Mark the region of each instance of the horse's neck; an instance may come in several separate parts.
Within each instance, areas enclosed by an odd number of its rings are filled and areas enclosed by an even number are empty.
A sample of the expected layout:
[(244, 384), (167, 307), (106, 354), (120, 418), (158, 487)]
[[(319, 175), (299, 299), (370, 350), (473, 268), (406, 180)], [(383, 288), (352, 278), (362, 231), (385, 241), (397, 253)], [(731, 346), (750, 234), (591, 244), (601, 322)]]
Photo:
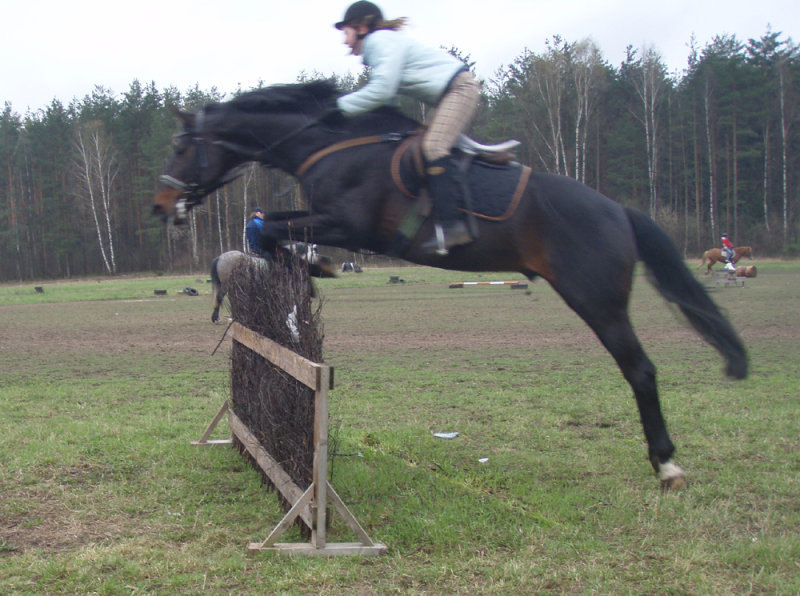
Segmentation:
[(243, 114), (226, 123), (221, 121), (218, 133), (222, 143), (238, 154), (238, 162), (234, 167), (240, 166), (247, 162), (256, 161), (264, 165), (277, 167), (290, 173), (292, 167), (303, 161), (305, 149), (302, 142), (306, 132), (302, 128), (309, 123), (309, 117), (301, 115), (282, 115), (266, 113), (261, 115)]

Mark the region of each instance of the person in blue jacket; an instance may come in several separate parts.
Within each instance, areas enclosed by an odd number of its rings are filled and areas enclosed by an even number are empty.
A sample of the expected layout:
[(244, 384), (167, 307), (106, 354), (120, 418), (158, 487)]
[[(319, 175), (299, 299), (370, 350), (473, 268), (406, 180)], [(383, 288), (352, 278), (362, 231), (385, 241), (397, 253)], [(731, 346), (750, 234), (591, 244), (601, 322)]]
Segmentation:
[(368, 82), (360, 89), (337, 99), (337, 108), (344, 116), (351, 117), (394, 102), (398, 95), (407, 95), (436, 107), (428, 120), (421, 148), (426, 161), (427, 184), (434, 205), (435, 237), (422, 245), (423, 252), (447, 254), (449, 248), (472, 240), (457, 204), (462, 182), (457, 166), (449, 153), (459, 137), (471, 123), (480, 98), (480, 86), (465, 63), (443, 50), (430, 48), (399, 32), (406, 22), (405, 18), (386, 21), (380, 9), (372, 2), (361, 0), (348, 7), (342, 20), (334, 26), (345, 33), (345, 45), (351, 48), (352, 55), (361, 56), (364, 64), (370, 68)]
[(263, 226), (264, 210), (260, 207), (255, 207), (247, 224), (245, 229), (245, 233), (249, 252), (260, 257), (266, 257), (260, 245), (260, 239)]

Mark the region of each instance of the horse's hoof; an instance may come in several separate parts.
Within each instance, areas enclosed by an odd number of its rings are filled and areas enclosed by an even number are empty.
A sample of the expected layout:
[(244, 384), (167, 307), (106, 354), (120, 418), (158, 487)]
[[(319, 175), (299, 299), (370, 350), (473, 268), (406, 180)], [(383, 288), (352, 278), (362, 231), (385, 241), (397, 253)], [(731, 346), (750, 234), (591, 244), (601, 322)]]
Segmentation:
[(688, 487), (688, 483), (684, 471), (678, 466), (670, 461), (659, 466), (659, 475), (661, 483), (661, 487), (662, 491), (672, 491), (684, 489)]
[(665, 492), (672, 491), (682, 490), (688, 488), (688, 482), (684, 476), (677, 476), (679, 477), (668, 478), (670, 479), (661, 480), (661, 490)]

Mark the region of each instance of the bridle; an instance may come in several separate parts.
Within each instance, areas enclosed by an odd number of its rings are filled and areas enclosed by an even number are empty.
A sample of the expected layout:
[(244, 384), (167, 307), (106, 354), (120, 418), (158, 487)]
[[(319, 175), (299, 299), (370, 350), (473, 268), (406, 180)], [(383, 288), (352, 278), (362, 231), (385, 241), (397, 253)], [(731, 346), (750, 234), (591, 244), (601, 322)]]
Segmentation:
[[(217, 139), (208, 139), (204, 130), (206, 111), (202, 109), (195, 114), (195, 120), (191, 128), (185, 123), (183, 132), (176, 135), (176, 139), (189, 138), (192, 145), (196, 147), (193, 163), (190, 172), (195, 181), (187, 182), (169, 174), (159, 175), (159, 182), (181, 192), (174, 208), (174, 219), (181, 221), (185, 220), (190, 210), (195, 206), (202, 203), (203, 198), (242, 175), (244, 163), (255, 161), (268, 166), (275, 166), (271, 163), (275, 149), (299, 135), (308, 128), (324, 123), (324, 115), (317, 117), (311, 117), (304, 123), (267, 145), (257, 138), (253, 140), (263, 148), (254, 149), (229, 141)], [(338, 151), (364, 145), (389, 142), (394, 143), (402, 141), (405, 137), (415, 133), (413, 131), (406, 133), (391, 133), (350, 139), (329, 145), (313, 153), (298, 165), (286, 171), (299, 178), (321, 159)], [(220, 147), (230, 152), (243, 156), (242, 165), (233, 168), (217, 179), (204, 184), (200, 182), (209, 167), (209, 145)]]
[[(313, 118), (275, 141), (262, 150), (254, 151), (237, 144), (221, 140), (208, 140), (204, 135), (203, 127), (205, 120), (205, 110), (202, 109), (195, 114), (195, 122), (192, 131), (185, 131), (179, 134), (177, 138), (190, 137), (192, 144), (196, 146), (196, 154), (194, 171), (197, 180), (202, 180), (204, 172), (209, 167), (208, 152), (208, 145), (215, 145), (245, 156), (247, 161), (260, 161), (278, 147), (298, 135), (305, 130), (319, 123), (319, 118)], [(201, 203), (204, 197), (235, 179), (241, 175), (241, 168), (234, 168), (217, 180), (204, 184), (197, 182), (186, 182), (168, 174), (162, 174), (158, 179), (162, 184), (181, 191), (181, 195), (175, 207), (177, 217), (182, 220), (191, 208)]]
[(245, 152), (229, 143), (215, 140), (210, 141), (203, 135), (203, 127), (205, 119), (205, 110), (200, 110), (195, 115), (195, 122), (192, 131), (184, 131), (175, 138), (190, 137), (191, 142), (196, 148), (196, 155), (193, 170), (194, 178), (198, 181), (186, 182), (168, 174), (162, 174), (158, 179), (162, 184), (181, 191), (180, 197), (175, 207), (177, 217), (182, 220), (191, 208), (201, 203), (203, 198), (241, 175), (240, 168), (234, 168), (218, 179), (205, 184), (201, 184), (204, 172), (209, 168), (208, 145), (217, 145), (240, 152)]

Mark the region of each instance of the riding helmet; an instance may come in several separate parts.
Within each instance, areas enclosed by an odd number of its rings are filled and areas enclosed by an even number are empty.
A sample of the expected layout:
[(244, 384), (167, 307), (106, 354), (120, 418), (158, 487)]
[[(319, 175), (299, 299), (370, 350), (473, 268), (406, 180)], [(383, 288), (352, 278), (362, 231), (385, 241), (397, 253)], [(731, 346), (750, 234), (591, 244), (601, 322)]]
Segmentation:
[(380, 8), (373, 3), (366, 0), (359, 0), (348, 7), (342, 21), (335, 23), (335, 27), (340, 30), (346, 25), (361, 22), (371, 17), (372, 22), (383, 21), (383, 16)]

